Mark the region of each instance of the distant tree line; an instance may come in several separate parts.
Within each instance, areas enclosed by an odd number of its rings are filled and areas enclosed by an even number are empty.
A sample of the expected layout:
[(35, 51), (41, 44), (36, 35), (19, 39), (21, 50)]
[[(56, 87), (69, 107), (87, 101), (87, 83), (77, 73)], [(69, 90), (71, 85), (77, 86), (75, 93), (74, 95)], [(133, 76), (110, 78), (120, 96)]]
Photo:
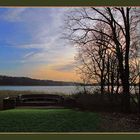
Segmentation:
[(36, 85), (41, 86), (67, 86), (78, 85), (81, 83), (68, 82), (60, 81), (46, 80), (42, 80), (34, 79), (26, 77), (16, 77), (4, 76), (0, 76), (0, 85), (11, 85), (9, 86), (14, 85), (20, 86), (18, 85), (23, 86), (35, 86), (33, 85), (38, 86)]

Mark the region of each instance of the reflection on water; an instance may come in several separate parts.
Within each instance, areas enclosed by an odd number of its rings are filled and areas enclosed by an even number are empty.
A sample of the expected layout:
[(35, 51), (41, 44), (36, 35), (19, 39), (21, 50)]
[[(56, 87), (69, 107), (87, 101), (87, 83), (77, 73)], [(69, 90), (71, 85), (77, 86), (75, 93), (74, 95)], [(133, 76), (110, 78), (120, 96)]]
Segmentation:
[[(80, 91), (84, 91), (84, 87), (78, 86), (0, 86), (0, 90), (8, 90), (23, 91), (36, 91), (48, 93), (55, 93), (70, 94), (74, 94)], [(95, 91), (95, 89), (99, 88), (99, 86), (86, 86), (86, 90), (91, 92)], [(134, 89), (134, 88), (132, 85), (130, 88), (130, 92), (133, 93), (137, 92), (138, 89)], [(115, 88), (114, 86), (114, 92), (115, 90), (116, 86)]]
[[(37, 91), (49, 93), (58, 93), (69, 94), (73, 94), (79, 91), (83, 91), (84, 90), (83, 87), (77, 86), (0, 86), (0, 90), (8, 90), (23, 91)], [(92, 87), (92, 90), (96, 88), (95, 87), (87, 86), (87, 88), (86, 86), (87, 90), (91, 90)]]

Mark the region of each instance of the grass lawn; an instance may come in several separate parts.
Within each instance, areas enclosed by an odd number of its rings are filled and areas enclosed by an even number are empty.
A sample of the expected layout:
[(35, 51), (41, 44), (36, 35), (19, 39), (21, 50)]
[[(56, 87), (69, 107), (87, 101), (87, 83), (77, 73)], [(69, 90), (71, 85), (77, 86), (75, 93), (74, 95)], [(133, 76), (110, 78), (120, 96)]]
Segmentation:
[(87, 112), (76, 111), (69, 109), (12, 109), (10, 110), (0, 111), (0, 132), (68, 132), (89, 131), (97, 131), (98, 126), (100, 119), (100, 118), (97, 113)]

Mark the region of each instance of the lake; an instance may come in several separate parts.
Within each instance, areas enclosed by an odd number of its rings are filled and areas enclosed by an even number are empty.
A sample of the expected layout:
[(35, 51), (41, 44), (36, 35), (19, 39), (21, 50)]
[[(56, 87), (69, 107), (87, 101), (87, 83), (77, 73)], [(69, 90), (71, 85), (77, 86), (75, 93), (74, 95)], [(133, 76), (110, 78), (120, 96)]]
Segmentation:
[[(36, 91), (48, 93), (57, 93), (70, 94), (74, 94), (79, 91), (82, 91), (83, 89), (82, 87), (74, 86), (0, 86), (0, 90), (8, 90), (23, 91)], [(91, 89), (90, 85), (89, 87), (86, 88), (90, 90)]]
[[(57, 93), (61, 94), (59, 93), (66, 94), (74, 94), (80, 91), (83, 91), (84, 90), (83, 87), (79, 86), (0, 86), (0, 90), (7, 90), (22, 91), (32, 91), (50, 93)], [(86, 90), (91, 91), (91, 92), (95, 90), (97, 88), (99, 88), (99, 86), (86, 86)], [(135, 93), (134, 89), (130, 91), (132, 92), (130, 93)]]

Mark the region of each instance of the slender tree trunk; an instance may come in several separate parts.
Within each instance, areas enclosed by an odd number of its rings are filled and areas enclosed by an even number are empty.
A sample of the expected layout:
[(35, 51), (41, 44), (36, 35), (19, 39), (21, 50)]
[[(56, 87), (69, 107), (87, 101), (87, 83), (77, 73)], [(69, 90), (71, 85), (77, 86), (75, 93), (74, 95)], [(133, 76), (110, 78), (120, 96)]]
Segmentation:
[(124, 107), (126, 112), (130, 112), (130, 91), (129, 87), (130, 89), (129, 80), (129, 72), (130, 74), (129, 69), (129, 57), (130, 41), (130, 30), (129, 15), (129, 8), (126, 8), (126, 18), (124, 18), (125, 28), (126, 35), (125, 37), (126, 41), (126, 45), (125, 60), (125, 68), (124, 83), (124, 90), (125, 102)]
[(111, 77), (111, 94), (113, 94), (114, 90), (114, 74), (112, 72)]
[(138, 105), (139, 117), (140, 115), (140, 72), (139, 75), (139, 94), (138, 98), (139, 96), (138, 101)]
[(120, 93), (119, 92), (120, 83), (119, 82), (119, 71), (117, 67), (117, 75), (116, 79), (117, 77), (116, 82), (117, 86), (116, 84), (117, 87), (116, 88), (116, 94)]
[(126, 78), (128, 77), (126, 76), (125, 76), (123, 85), (123, 89), (124, 99), (124, 112), (127, 112), (125, 113), (130, 112), (130, 98), (129, 85), (128, 79), (125, 79)]
[(101, 74), (101, 95), (105, 94), (104, 93), (104, 83), (103, 74)]
[(108, 93), (110, 93), (110, 71), (109, 67), (110, 67), (109, 57), (108, 55), (107, 66), (107, 81), (108, 89)]

